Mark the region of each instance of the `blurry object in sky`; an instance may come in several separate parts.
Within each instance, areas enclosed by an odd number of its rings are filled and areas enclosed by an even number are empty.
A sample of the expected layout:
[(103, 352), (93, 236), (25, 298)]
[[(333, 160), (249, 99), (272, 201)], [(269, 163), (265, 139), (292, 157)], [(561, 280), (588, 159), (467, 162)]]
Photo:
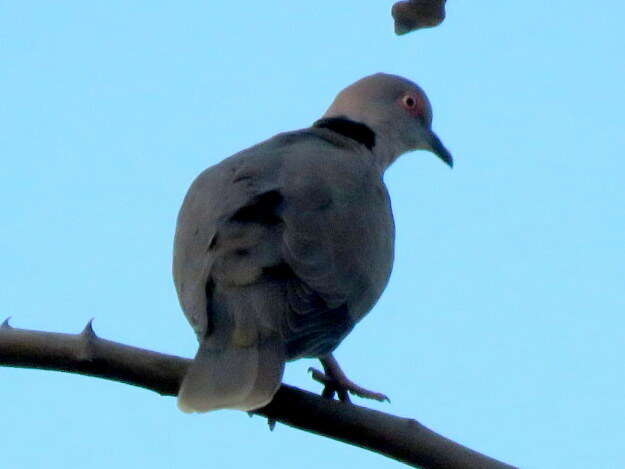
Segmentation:
[(439, 25), (445, 18), (445, 6), (446, 0), (410, 0), (397, 2), (393, 5), (391, 13), (395, 21), (395, 34), (402, 35), (415, 30), (427, 27), (433, 27)]

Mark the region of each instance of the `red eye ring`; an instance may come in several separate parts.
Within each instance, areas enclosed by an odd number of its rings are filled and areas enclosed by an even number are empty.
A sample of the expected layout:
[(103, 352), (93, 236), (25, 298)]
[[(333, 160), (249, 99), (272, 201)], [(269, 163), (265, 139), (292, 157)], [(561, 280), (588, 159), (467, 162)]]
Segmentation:
[(409, 95), (405, 95), (402, 99), (402, 104), (408, 109), (415, 109), (417, 105), (417, 101), (412, 95), (408, 94)]
[(427, 119), (426, 115), (427, 111), (427, 104), (424, 98), (419, 94), (412, 92), (408, 92), (402, 96), (400, 100), (401, 105), (409, 114), (418, 119), (425, 125), (427, 123)]

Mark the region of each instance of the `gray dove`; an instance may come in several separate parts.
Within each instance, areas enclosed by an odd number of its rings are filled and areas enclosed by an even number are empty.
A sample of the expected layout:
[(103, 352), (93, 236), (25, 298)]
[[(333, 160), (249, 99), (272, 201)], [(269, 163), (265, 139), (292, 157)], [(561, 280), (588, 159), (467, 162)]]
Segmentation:
[(383, 173), (402, 153), (419, 149), (431, 151), (452, 167), (452, 157), (431, 129), (432, 113), (430, 103), (421, 88), (403, 77), (380, 73), (363, 78), (340, 92), (324, 115), (309, 128), (279, 134), (240, 152), (205, 170), (192, 183), (179, 213), (174, 246), (173, 273), (180, 304), (199, 339), (199, 349), (184, 378), (178, 396), (178, 407), (185, 412), (203, 412), (224, 408), (248, 411), (268, 405), (280, 386), (286, 362), (303, 357), (319, 358), (326, 373), (316, 372), (318, 377), (346, 397), (348, 393), (380, 400), (386, 397), (358, 386), (348, 379), (331, 353), (376, 303), (390, 278), (394, 254), (394, 225), (389, 195), (383, 181)]

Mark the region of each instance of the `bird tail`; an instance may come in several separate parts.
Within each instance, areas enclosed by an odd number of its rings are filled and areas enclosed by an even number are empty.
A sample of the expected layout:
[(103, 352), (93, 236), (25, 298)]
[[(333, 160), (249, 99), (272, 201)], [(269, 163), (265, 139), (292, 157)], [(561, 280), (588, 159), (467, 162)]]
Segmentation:
[(229, 346), (216, 347), (209, 336), (202, 340), (196, 355), (184, 378), (178, 394), (178, 408), (185, 413), (204, 412), (225, 408), (248, 411), (262, 407), (269, 403), (280, 386), (285, 364), (284, 344), (277, 338), (269, 338), (259, 343), (244, 347)]

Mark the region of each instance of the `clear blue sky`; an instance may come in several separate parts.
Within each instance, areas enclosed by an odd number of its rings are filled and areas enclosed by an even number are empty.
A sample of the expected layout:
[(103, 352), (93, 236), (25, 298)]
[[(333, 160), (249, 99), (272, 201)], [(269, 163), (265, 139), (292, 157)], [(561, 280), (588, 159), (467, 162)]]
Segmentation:
[[(392, 34), (391, 1), (274, 1), (255, 2), (78, 2), (0, 2), (0, 256), (0, 310), (18, 327), (76, 333), (94, 316), (96, 331), (105, 338), (164, 352), (192, 357), (196, 340), (179, 309), (169, 273), (176, 210), (191, 180), (205, 167), (278, 132), (307, 126), (323, 112), (336, 92), (359, 77), (381, 70), (406, 76), (423, 85), (434, 106), (434, 128), (457, 159), (452, 172), (427, 152), (404, 155), (387, 173), (398, 230), (396, 265), (390, 284), (379, 304), (339, 348), (337, 357), (355, 381), (390, 395), (393, 404), (364, 404), (412, 418), (468, 446), (523, 467), (618, 468), (625, 466), (623, 427), (625, 420), (625, 227), (624, 154), (625, 62), (624, 7), (620, 2), (554, 1), (492, 2), (449, 0), (447, 21), (440, 27), (397, 38)], [(270, 434), (263, 420), (230, 410), (197, 417), (178, 413), (174, 400), (121, 384), (61, 373), (0, 368), (3, 468), (128, 467), (310, 468), (327, 467), (392, 468), (399, 464), (368, 452), (280, 425)], [(284, 381), (311, 390), (318, 390), (305, 371), (312, 361), (290, 363)]]

